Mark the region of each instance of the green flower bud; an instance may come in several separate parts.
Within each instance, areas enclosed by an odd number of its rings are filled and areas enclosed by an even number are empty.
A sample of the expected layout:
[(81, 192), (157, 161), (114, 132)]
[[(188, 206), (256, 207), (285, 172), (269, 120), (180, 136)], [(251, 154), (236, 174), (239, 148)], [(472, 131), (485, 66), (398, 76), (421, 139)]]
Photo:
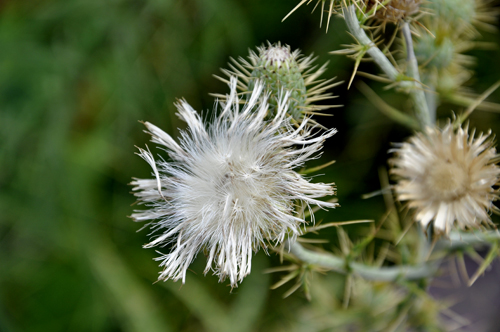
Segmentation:
[(472, 24), (475, 14), (476, 2), (473, 0), (433, 0), (426, 3), (426, 7), (429, 8), (434, 16), (433, 19), (438, 20), (445, 21), (454, 25), (464, 22), (468, 24)]
[(447, 34), (455, 38), (462, 39), (464, 33), (470, 37), (476, 38), (478, 34), (477, 29), (493, 32), (496, 32), (497, 19), (496, 17), (498, 13), (491, 5), (491, 2), (487, 0), (434, 0), (425, 2), (425, 10), (432, 14), (427, 16), (424, 25), (432, 31), (437, 31), (442, 34)]
[(450, 38), (446, 37), (439, 39), (429, 34), (426, 34), (419, 37), (414, 46), (415, 50), (415, 54), (420, 63), (426, 63), (426, 67), (434, 67), (438, 69), (447, 68), (452, 63), (455, 53), (455, 46), (453, 42)]
[(442, 98), (446, 98), (455, 94), (460, 91), (461, 86), (471, 78), (474, 72), (458, 66), (455, 68), (451, 68), (451, 70), (447, 70), (439, 71), (437, 75), (435, 75), (436, 83), (436, 90)]
[(270, 108), (270, 114), (274, 115), (281, 92), (290, 91), (291, 93), (288, 112), (294, 119), (299, 120), (302, 115), (302, 110), (306, 107), (307, 95), (307, 91), (304, 79), (301, 72), (302, 71), (297, 60), (299, 54), (297, 51), (292, 53), (289, 46), (271, 45), (268, 47), (257, 48), (260, 52), (258, 59), (256, 59), (256, 65), (251, 74), (249, 82), (249, 90), (253, 90), (255, 83), (259, 80), (263, 81), (270, 96), (269, 104)]
[[(332, 83), (333, 79), (327, 80), (318, 80), (319, 76), (326, 70), (326, 64), (314, 71), (311, 65), (315, 59), (311, 56), (303, 57), (299, 50), (291, 51), (290, 46), (278, 43), (265, 46), (257, 47), (258, 55), (251, 50), (247, 61), (241, 58), (237, 61), (233, 59), (229, 66), (232, 70), (221, 69), (228, 77), (237, 76), (239, 80), (238, 87), (244, 94), (251, 94), (257, 81), (262, 81), (265, 86), (265, 90), (269, 95), (269, 118), (274, 115), (281, 95), (286, 92), (290, 93), (288, 113), (299, 123), (306, 113), (310, 115), (335, 106), (329, 105), (314, 105), (317, 101), (335, 98), (327, 90), (342, 82)], [(219, 94), (211, 94), (223, 100), (226, 96)], [(215, 76), (224, 82), (228, 82), (227, 79)]]

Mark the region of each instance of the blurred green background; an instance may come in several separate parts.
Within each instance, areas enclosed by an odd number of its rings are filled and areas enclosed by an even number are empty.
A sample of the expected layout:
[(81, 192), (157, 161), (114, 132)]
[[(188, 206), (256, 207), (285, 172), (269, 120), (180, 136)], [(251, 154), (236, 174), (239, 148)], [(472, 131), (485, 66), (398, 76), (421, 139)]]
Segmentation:
[[(133, 210), (129, 183), (132, 177), (150, 177), (149, 166), (135, 154), (135, 145), (144, 146), (149, 139), (138, 120), (150, 121), (175, 136), (184, 125), (176, 117), (173, 102), (183, 96), (195, 109), (209, 111), (215, 101), (207, 93), (226, 93), (227, 87), (212, 76), (232, 57), (247, 56), (248, 50), (267, 41), (284, 43), (319, 56), (318, 64), (331, 61), (325, 77), (349, 78), (353, 64), (351, 60), (328, 53), (351, 41), (341, 20), (333, 20), (328, 33), (318, 27), (319, 13), (310, 14), (312, 6), (302, 8), (281, 24), (282, 19), (299, 1), (267, 0), (242, 1), (230, 0), (58, 0), (12, 1), (0, 1), (0, 331), (219, 331), (316, 330), (300, 322), (297, 315), (308, 303), (300, 291), (283, 301), (285, 289), (269, 290), (270, 285), (279, 280), (279, 275), (263, 273), (264, 269), (280, 264), (278, 257), (259, 253), (254, 259), (252, 273), (238, 289), (233, 290), (213, 276), (203, 277), (204, 258), (201, 254), (192, 266), (185, 286), (175, 282), (155, 283), (159, 269), (154, 251), (140, 248), (148, 239), (148, 231), (136, 232), (141, 226), (127, 217)], [(340, 98), (335, 102), (346, 107), (333, 110), (334, 117), (317, 119), (325, 125), (336, 127), (340, 132), (327, 143), (324, 157), (315, 164), (337, 159), (317, 181), (336, 181), (341, 208), (317, 216), (328, 221), (377, 218), (386, 210), (381, 197), (361, 201), (361, 194), (380, 189), (377, 168), (385, 166), (391, 141), (399, 141), (410, 134), (379, 114), (354, 87), (347, 91), (345, 84), (333, 89)], [(475, 92), (482, 92), (499, 79), (498, 49), (473, 53), (480, 59), (474, 86)], [(481, 130), (500, 132), (499, 114), (474, 113), (471, 124)], [(382, 84), (370, 82), (371, 86), (395, 106), (407, 107), (405, 97), (382, 89)], [(443, 105), (440, 115), (445, 116), (462, 108)], [(361, 64), (364, 71), (378, 72), (371, 63)], [(485, 39), (498, 42), (498, 35), (485, 34)], [(323, 237), (335, 238), (334, 232), (325, 231)], [(489, 99), (498, 103), (500, 94), (496, 93)]]

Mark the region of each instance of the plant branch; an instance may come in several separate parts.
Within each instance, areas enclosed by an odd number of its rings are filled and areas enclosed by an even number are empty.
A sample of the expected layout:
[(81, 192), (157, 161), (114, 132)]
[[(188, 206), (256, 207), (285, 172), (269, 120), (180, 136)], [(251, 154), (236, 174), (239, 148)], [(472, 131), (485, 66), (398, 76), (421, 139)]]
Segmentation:
[(389, 60), (370, 38), (366, 35), (365, 31), (361, 28), (360, 24), (356, 15), (356, 11), (354, 5), (350, 5), (344, 9), (344, 18), (348, 28), (350, 32), (355, 38), (359, 43), (367, 48), (366, 52), (372, 57), (374, 61), (389, 78), (389, 79), (393, 81), (397, 81), (399, 73)]
[(478, 232), (480, 231), (469, 233), (455, 232), (451, 232), (448, 239), (441, 239), (436, 243), (435, 250), (449, 250), (447, 251), (473, 246), (485, 246), (489, 245), (493, 242), (500, 241), (500, 233), (496, 230), (485, 232)]

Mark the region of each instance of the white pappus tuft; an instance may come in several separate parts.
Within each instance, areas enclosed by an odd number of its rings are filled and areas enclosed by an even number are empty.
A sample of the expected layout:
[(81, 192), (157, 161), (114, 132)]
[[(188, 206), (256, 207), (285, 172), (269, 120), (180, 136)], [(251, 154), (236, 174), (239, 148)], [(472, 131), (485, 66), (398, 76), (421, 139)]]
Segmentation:
[(270, 121), (264, 121), (268, 107), (267, 97), (263, 92), (263, 83), (257, 84), (249, 100), (240, 112), (235, 77), (230, 84), (231, 91), (219, 115), (208, 124), (204, 124), (201, 118), (185, 100), (177, 102), (178, 116), (189, 125), (187, 131), (182, 131), (179, 144), (169, 135), (149, 122), (144, 123), (154, 143), (159, 144), (168, 154), (171, 161), (155, 160), (151, 152), (141, 149), (139, 155), (149, 163), (154, 173), (154, 179), (137, 179), (132, 182), (134, 193), (148, 209), (135, 211), (131, 217), (136, 221), (151, 221), (149, 225), (157, 235), (145, 248), (170, 246), (170, 252), (157, 258), (163, 268), (158, 280), (181, 279), (184, 284), (187, 268), (201, 249), (207, 256), (206, 274), (215, 264), (215, 272), (222, 282), (228, 276), (232, 287), (250, 273), (252, 252), (271, 243), (281, 243), (287, 235), (293, 238), (300, 233), (300, 227), (305, 221), (298, 211), (313, 204), (323, 208), (334, 208), (337, 204), (318, 200), (318, 198), (335, 194), (333, 184), (313, 183), (293, 170), (309, 159), (316, 158), (325, 140), (335, 134), (335, 128), (322, 133), (308, 124), (305, 118), (297, 129), (291, 125), (287, 113), (287, 103), (288, 93), (281, 98), (275, 117)]

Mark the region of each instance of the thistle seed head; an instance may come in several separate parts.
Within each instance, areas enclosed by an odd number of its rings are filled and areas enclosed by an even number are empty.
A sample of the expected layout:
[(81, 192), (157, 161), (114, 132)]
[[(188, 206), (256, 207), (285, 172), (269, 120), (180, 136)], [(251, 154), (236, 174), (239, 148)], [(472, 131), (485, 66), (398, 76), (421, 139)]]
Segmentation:
[(287, 114), (287, 103), (291, 93), (280, 95), (273, 118), (268, 121), (264, 120), (268, 110), (268, 95), (263, 94), (264, 83), (256, 82), (252, 93), (241, 111), (236, 89), (237, 81), (234, 76), (231, 80), (231, 92), (221, 106), (221, 113), (209, 123), (204, 123), (196, 111), (185, 101), (180, 101), (177, 105), (179, 117), (187, 123), (188, 129), (182, 132), (179, 143), (159, 128), (150, 123), (144, 123), (154, 143), (159, 144), (169, 156), (169, 162), (162, 157), (155, 159), (149, 150), (140, 149), (139, 155), (149, 163), (153, 170), (153, 179), (137, 179), (132, 182), (134, 194), (147, 209), (135, 211), (131, 217), (136, 221), (148, 221), (154, 237), (145, 247), (168, 247), (169, 252), (157, 258), (163, 268), (158, 280), (185, 280), (187, 269), (199, 251), (205, 251), (207, 258), (205, 273), (213, 268), (221, 281), (228, 277), (233, 288), (250, 272), (252, 253), (262, 247), (282, 242), (287, 237), (293, 238), (302, 232), (300, 227), (305, 221), (301, 211), (313, 204), (323, 208), (336, 207), (336, 203), (322, 202), (319, 198), (335, 194), (334, 184), (314, 183), (293, 170), (308, 160), (317, 157), (325, 140), (335, 134), (335, 128), (322, 133), (308, 124), (308, 118), (304, 118), (299, 128), (293, 127)]

